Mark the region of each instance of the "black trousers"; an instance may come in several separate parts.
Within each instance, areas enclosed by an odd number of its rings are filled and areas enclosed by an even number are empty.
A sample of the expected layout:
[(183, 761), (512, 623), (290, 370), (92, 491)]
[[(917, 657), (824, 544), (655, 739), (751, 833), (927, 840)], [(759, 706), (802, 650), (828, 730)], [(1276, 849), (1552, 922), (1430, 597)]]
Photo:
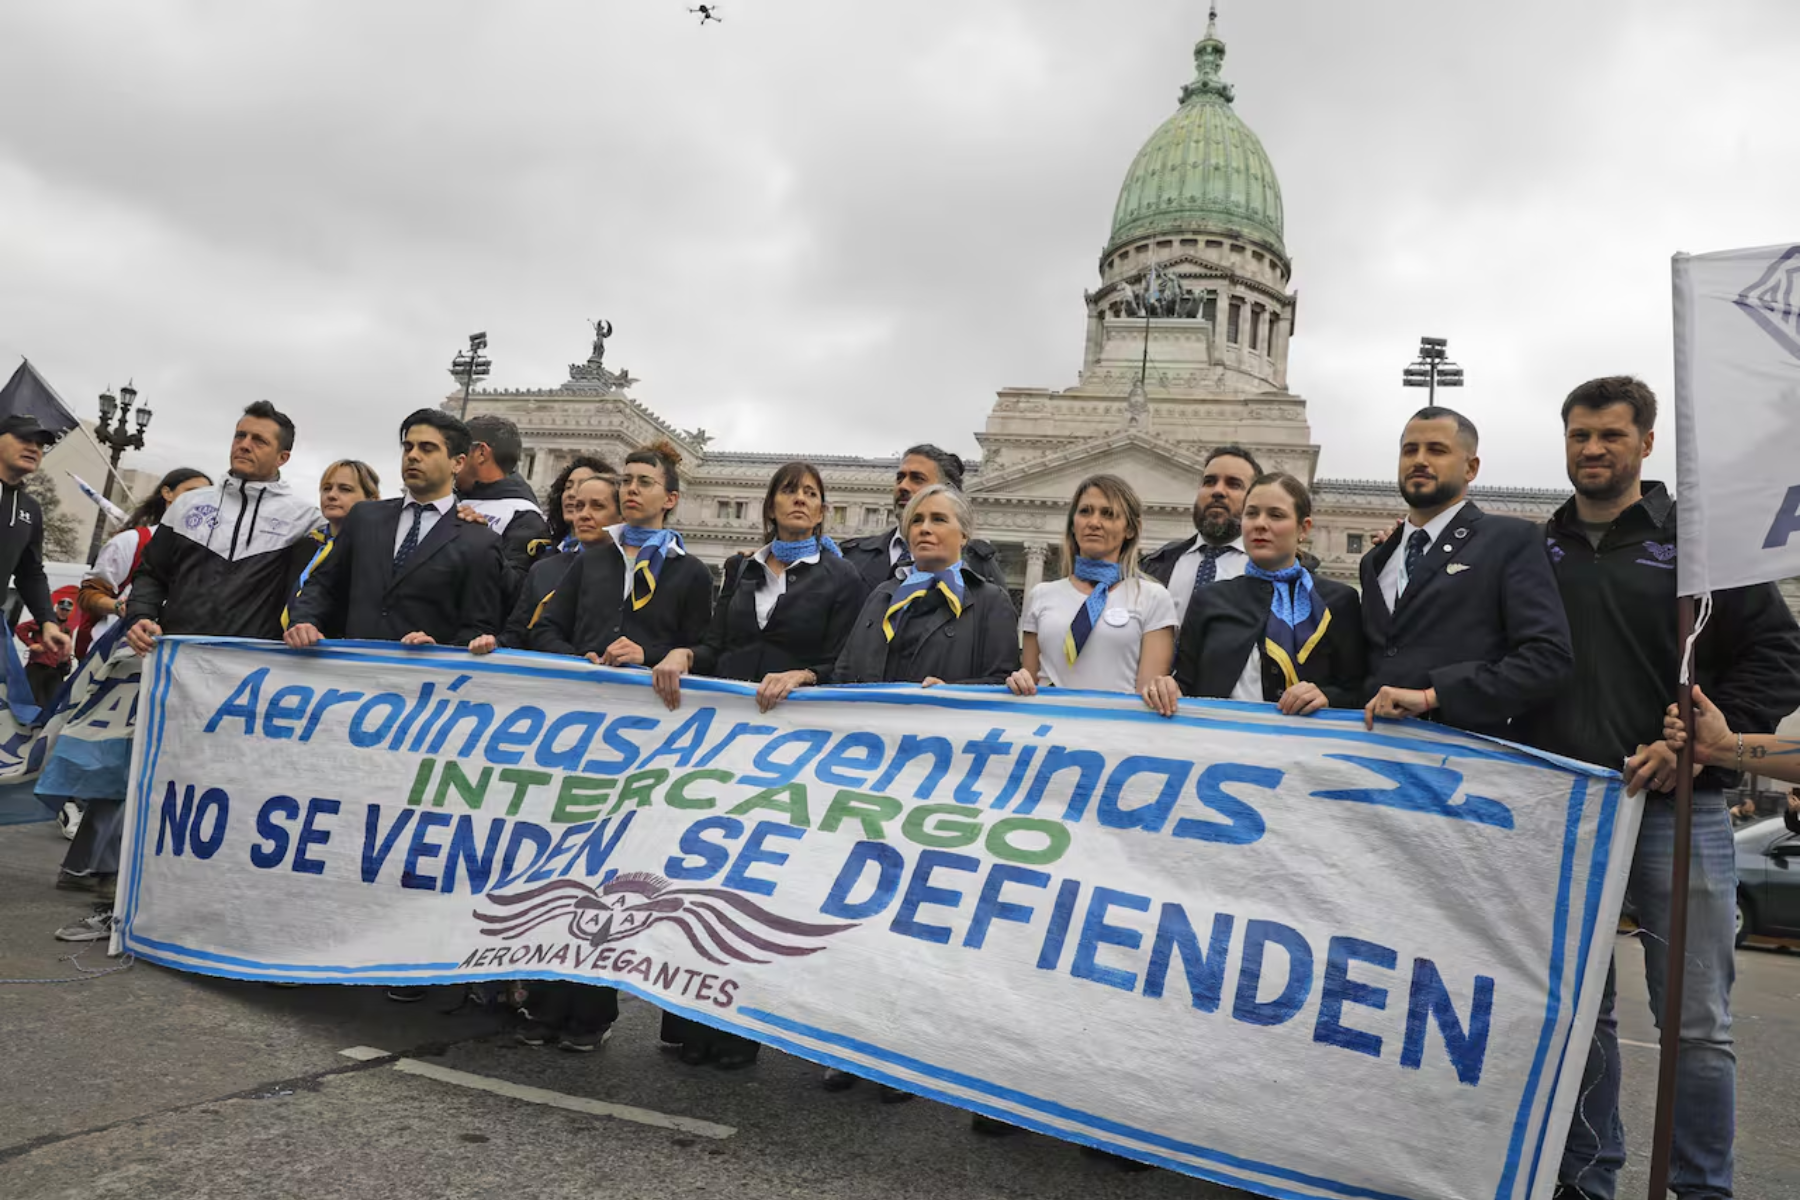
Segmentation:
[(561, 1032), (584, 1034), (599, 1033), (618, 1019), (618, 989), (559, 980), (531, 982), (528, 986), (527, 1008), (533, 1019)]
[(67, 674), (67, 664), (51, 665), (27, 662), (26, 669), (27, 680), (36, 702), (40, 708), (48, 706), (61, 686)]
[(666, 1011), (662, 1015), (660, 1039), (666, 1043), (688, 1046), (704, 1046), (713, 1054), (741, 1051), (754, 1055), (760, 1050), (760, 1043)]

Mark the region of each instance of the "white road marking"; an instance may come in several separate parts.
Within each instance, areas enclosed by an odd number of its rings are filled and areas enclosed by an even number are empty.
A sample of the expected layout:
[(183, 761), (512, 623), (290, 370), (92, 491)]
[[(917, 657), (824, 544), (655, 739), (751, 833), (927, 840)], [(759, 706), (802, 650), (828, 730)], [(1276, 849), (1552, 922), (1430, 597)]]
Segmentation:
[(1620, 1044), (1635, 1047), (1660, 1051), (1661, 1048), (1659, 1044), (1636, 1041), (1630, 1039), (1618, 1038)]
[[(716, 1139), (724, 1139), (736, 1135), (736, 1128), (695, 1118), (667, 1114), (633, 1106), (614, 1104), (478, 1075), (408, 1058), (396, 1058), (392, 1065), (395, 1070), (474, 1090), (483, 1091), (528, 1103), (611, 1118)], [(361, 1062), (389, 1057), (389, 1052), (365, 1046), (342, 1049), (341, 1055)]]

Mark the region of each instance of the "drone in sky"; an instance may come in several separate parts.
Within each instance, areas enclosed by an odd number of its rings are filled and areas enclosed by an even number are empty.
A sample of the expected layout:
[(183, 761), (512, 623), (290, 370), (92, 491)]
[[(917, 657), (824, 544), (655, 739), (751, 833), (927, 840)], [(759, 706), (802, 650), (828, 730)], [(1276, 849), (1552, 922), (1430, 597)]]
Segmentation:
[(719, 5), (703, 5), (688, 9), (689, 13), (698, 15), (702, 26), (709, 22), (719, 23), (723, 20), (719, 13)]

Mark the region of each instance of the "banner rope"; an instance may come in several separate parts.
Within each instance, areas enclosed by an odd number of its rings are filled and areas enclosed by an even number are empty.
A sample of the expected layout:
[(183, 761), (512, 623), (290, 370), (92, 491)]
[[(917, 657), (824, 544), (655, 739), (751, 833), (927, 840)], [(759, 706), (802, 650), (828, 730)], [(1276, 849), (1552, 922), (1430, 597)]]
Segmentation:
[(84, 982), (127, 970), (135, 964), (135, 955), (126, 954), (121, 963), (115, 966), (98, 969), (85, 968), (79, 961), (81, 954), (87, 952), (85, 948), (70, 955), (62, 956), (56, 961), (68, 963), (81, 974), (59, 978), (26, 978), (0, 979), (0, 985), (51, 984)]

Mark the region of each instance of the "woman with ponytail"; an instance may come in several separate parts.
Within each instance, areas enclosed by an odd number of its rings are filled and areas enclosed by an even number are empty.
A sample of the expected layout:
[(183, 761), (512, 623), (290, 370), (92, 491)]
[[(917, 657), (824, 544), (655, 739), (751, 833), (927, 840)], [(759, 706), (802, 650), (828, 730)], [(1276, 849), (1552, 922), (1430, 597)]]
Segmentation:
[(673, 650), (695, 647), (705, 637), (711, 616), (712, 582), (705, 566), (687, 554), (680, 534), (665, 524), (679, 502), (679, 451), (663, 440), (629, 453), (617, 483), (617, 496), (622, 522), (607, 530), (612, 546), (597, 546), (571, 566), (552, 594), (532, 635), (533, 650), (584, 657), (599, 665), (651, 667), (665, 660)]
[(1103, 474), (1084, 479), (1077, 487), (1064, 524), (1063, 559), (1070, 567), (1069, 577), (1037, 585), (1026, 599), (1020, 626), (1023, 634), (1022, 667), (1007, 680), (1015, 695), (1032, 696), (1041, 686), (1135, 693), (1151, 700), (1153, 681), (1170, 673), (1178, 621), (1170, 594), (1163, 585), (1137, 572), (1143, 506), (1132, 487), (1119, 476)]
[(1300, 543), (1312, 527), (1310, 495), (1302, 482), (1288, 473), (1270, 473), (1256, 478), (1247, 494), (1242, 520), (1245, 549), (1250, 561), (1243, 576), (1201, 589), (1187, 610), (1179, 634), (1174, 678), (1158, 681), (1159, 694), (1172, 708), (1174, 695), (1276, 703), (1282, 713), (1305, 716), (1326, 707), (1361, 708), (1366, 665), (1359, 596), (1350, 586), (1315, 576), (1298, 561)]

